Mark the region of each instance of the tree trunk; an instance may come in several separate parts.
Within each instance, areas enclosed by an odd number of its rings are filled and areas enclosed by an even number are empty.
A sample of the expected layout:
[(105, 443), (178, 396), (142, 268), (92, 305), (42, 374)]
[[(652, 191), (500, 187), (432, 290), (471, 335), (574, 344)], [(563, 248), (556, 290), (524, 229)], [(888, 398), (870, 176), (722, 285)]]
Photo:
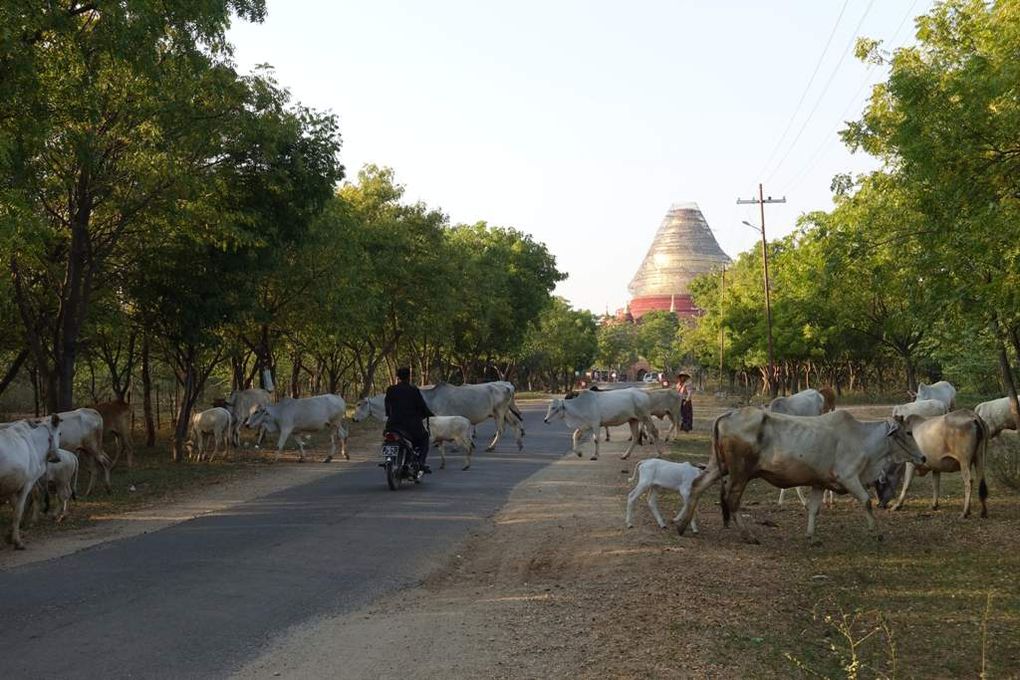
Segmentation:
[(4, 392), (9, 385), (16, 377), (20, 369), (29, 355), (30, 352), (27, 348), (22, 350), (16, 357), (3, 376), (0, 380), (0, 395)]
[(145, 422), (146, 438), (146, 446), (151, 447), (155, 446), (156, 430), (156, 424), (153, 415), (151, 370), (150, 359), (150, 345), (147, 333), (143, 338), (142, 351), (142, 358), (141, 374), (143, 390), (143, 409)]
[(290, 387), (291, 396), (296, 399), (300, 397), (300, 374), (302, 366), (302, 358), (300, 352), (295, 351), (292, 356), (292, 365)]
[(1010, 400), (1010, 408), (1015, 422), (1020, 423), (1020, 400), (1018, 400), (1017, 390), (1009, 360), (1006, 346), (1003, 335), (997, 315), (993, 315), (992, 320), (993, 330), (998, 346), (1000, 374)]
[(191, 412), (195, 399), (195, 384), (196, 380), (193, 356), (189, 356), (183, 382), (183, 393), (179, 401), (179, 405), (171, 450), (173, 462), (180, 462), (184, 460), (186, 455), (186, 442)]

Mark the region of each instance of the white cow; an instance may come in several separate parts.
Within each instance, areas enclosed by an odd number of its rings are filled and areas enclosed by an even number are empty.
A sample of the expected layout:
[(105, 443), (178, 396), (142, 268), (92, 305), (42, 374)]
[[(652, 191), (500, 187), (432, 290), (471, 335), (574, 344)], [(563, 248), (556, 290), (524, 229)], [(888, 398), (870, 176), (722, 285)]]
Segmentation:
[(946, 403), (939, 399), (925, 399), (894, 406), (892, 410), (892, 416), (897, 417), (906, 418), (913, 415), (925, 417), (933, 417), (943, 415), (949, 411)]
[(954, 386), (947, 381), (942, 380), (930, 385), (923, 383), (918, 383), (917, 393), (909, 393), (915, 397), (915, 401), (920, 401), (930, 399), (936, 399), (943, 402), (946, 406), (948, 411), (955, 408), (955, 402), (956, 390)]
[(79, 463), (77, 456), (71, 452), (64, 449), (58, 449), (59, 462), (48, 462), (45, 478), (47, 496), (51, 493), (56, 495), (61, 506), (54, 521), (61, 522), (66, 517), (69, 502), (76, 494)]
[(592, 460), (597, 460), (599, 453), (599, 433), (601, 427), (630, 424), (632, 436), (631, 443), (621, 458), (627, 459), (638, 442), (639, 429), (643, 424), (661, 456), (662, 449), (657, 430), (651, 420), (649, 396), (641, 389), (625, 389), (609, 391), (586, 391), (569, 395), (563, 399), (553, 399), (550, 403), (544, 420), (547, 424), (552, 418), (562, 418), (569, 429), (573, 430), (571, 450), (579, 456), (583, 455), (577, 448), (579, 438), (590, 433), (595, 449)]
[(866, 514), (868, 528), (874, 532), (876, 528), (868, 486), (884, 478), (887, 464), (891, 461), (909, 461), (923, 465), (925, 458), (912, 437), (910, 420), (859, 421), (846, 411), (836, 411), (816, 417), (804, 417), (773, 413), (753, 407), (747, 407), (720, 415), (713, 424), (710, 459), (706, 472), (694, 483), (690, 502), (676, 526), (681, 535), (693, 516), (698, 499), (710, 485), (724, 476), (728, 477), (721, 492), (721, 504), (725, 526), (734, 520), (746, 542), (758, 542), (740, 517), (740, 500), (748, 482), (755, 478), (761, 478), (777, 487), (812, 486), (808, 507), (807, 537), (813, 541), (816, 517), (825, 489), (851, 494), (858, 500)]
[[(632, 518), (633, 506), (643, 493), (648, 490), (648, 505), (660, 528), (666, 529), (666, 524), (659, 511), (657, 504), (657, 493), (659, 489), (676, 491), (682, 499), (682, 506), (672, 521), (677, 521), (688, 504), (692, 485), (703, 469), (686, 462), (676, 463), (660, 459), (646, 459), (636, 463), (634, 473), (628, 481), (633, 482), (636, 476), (639, 482), (628, 495), (625, 523), (628, 529), (633, 527)], [(696, 518), (691, 517), (691, 526), (693, 533), (698, 533)]]
[(423, 397), (430, 410), (436, 415), (452, 416), (456, 415), (468, 418), (473, 426), (490, 418), (495, 421), (495, 436), (485, 451), (492, 451), (498, 442), (504, 427), (508, 424), (515, 432), (518, 450), (523, 450), (523, 421), (513, 416), (512, 408), (514, 393), (504, 382), (456, 385), (441, 382), (432, 387), (419, 388)]
[[(984, 471), (984, 466), (989, 435), (985, 422), (974, 411), (959, 409), (944, 415), (927, 419), (915, 415), (909, 418), (915, 440), (926, 459), (924, 464), (916, 465), (906, 462), (902, 490), (892, 509), (898, 511), (902, 506), (916, 467), (920, 476), (932, 471), (932, 509), (938, 509), (940, 478), (941, 473), (959, 471), (962, 477), (964, 492), (964, 501), (961, 518), (969, 517), (972, 492), (971, 466), (975, 468), (978, 483), (978, 493), (982, 508), (981, 517), (987, 517), (986, 501), (988, 494)], [(895, 487), (903, 467), (898, 465), (895, 471), (891, 468), (887, 470), (890, 485)]]
[[(669, 421), (669, 426), (662, 438), (664, 442), (676, 437), (679, 431), (680, 419), (680, 409), (683, 402), (674, 388), (658, 388), (648, 389), (633, 387), (624, 389), (640, 390), (649, 396), (649, 410), (651, 415)], [(610, 441), (609, 427), (605, 427), (605, 441)], [(643, 444), (644, 432), (639, 433), (639, 444)], [(590, 391), (621, 391), (619, 390), (602, 390), (591, 387)]]
[(211, 435), (213, 442), (213, 450), (209, 457), (210, 462), (214, 458), (222, 442), (224, 457), (228, 450), (230, 437), (233, 427), (231, 412), (225, 407), (214, 407), (207, 410), (193, 414), (191, 421), (191, 440), (197, 440), (198, 450), (196, 460), (203, 460), (205, 435)]
[[(241, 446), (240, 435), (241, 428), (249, 418), (259, 407), (271, 405), (272, 401), (271, 393), (261, 388), (252, 388), (233, 392), (225, 400), (227, 408), (230, 412), (232, 419), (232, 443), (236, 448)], [(258, 434), (258, 444), (262, 441), (263, 431)]]
[(1009, 396), (984, 402), (977, 405), (974, 410), (984, 421), (987, 426), (990, 438), (995, 438), (1005, 429), (1017, 430), (1017, 424), (1011, 409)]
[[(295, 399), (287, 397), (276, 405), (261, 405), (247, 419), (246, 426), (256, 428), (265, 426), (269, 431), (279, 431), (277, 461), (281, 457), (284, 445), (292, 434), (326, 430), (330, 433), (331, 452), (322, 462), (330, 462), (336, 454), (336, 439), (340, 437), (342, 453), (346, 459), (350, 459), (346, 446), (348, 433), (344, 425), (346, 404), (342, 397), (334, 394), (326, 394), (317, 396)], [(304, 446), (299, 436), (295, 437), (300, 451), (300, 461), (304, 462)]]
[(818, 416), (826, 412), (825, 405), (825, 399), (820, 391), (809, 388), (788, 396), (775, 397), (767, 407), (770, 412), (801, 416)]
[(9, 500), (14, 508), (10, 540), (16, 549), (25, 549), (20, 533), (20, 525), (28, 497), (36, 484), (46, 473), (47, 462), (59, 462), (60, 431), (61, 421), (57, 414), (40, 422), (18, 421), (0, 428), (0, 499)]
[[(470, 468), (474, 443), (471, 437), (472, 424), (468, 419), (462, 416), (432, 416), (428, 421), (431, 445), (439, 444), (441, 459), (440, 469), (445, 468), (446, 459), (445, 454), (445, 444), (450, 441), (467, 451), (467, 462), (463, 469), (466, 470)], [(364, 398), (359, 401), (352, 419), (356, 422), (361, 422), (369, 417), (373, 417), (381, 422), (386, 422), (385, 407), (385, 395), (381, 394)]]
[(110, 472), (113, 463), (102, 448), (104, 423), (101, 413), (91, 408), (80, 408), (72, 411), (58, 413), (61, 420), (61, 443), (63, 448), (84, 456), (89, 465), (89, 481), (84, 496), (88, 496), (91, 492), (96, 478), (97, 466), (102, 469), (104, 485), (108, 493), (112, 491)]

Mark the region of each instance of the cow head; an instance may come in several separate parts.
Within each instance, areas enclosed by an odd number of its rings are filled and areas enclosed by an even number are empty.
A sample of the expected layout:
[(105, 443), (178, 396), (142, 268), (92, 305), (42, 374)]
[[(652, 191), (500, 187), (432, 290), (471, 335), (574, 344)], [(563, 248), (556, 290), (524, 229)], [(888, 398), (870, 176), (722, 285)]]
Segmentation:
[(879, 507), (884, 508), (888, 507), (889, 502), (894, 498), (901, 482), (905, 468), (905, 463), (893, 461), (888, 461), (879, 474), (878, 478), (874, 481), (874, 485), (879, 501)]
[(29, 426), (33, 429), (43, 428), (46, 432), (47, 443), (46, 444), (46, 463), (60, 463), (59, 451), (60, 426), (61, 420), (57, 414), (53, 414), (49, 419), (42, 419), (38, 421), (28, 421)]
[(565, 406), (562, 399), (552, 399), (549, 404), (546, 415), (544, 419), (544, 423), (548, 423), (553, 418), (558, 417), (562, 418), (565, 412)]
[(249, 415), (244, 424), (248, 428), (258, 429), (268, 422), (272, 419), (268, 409), (265, 405), (260, 405)]
[(893, 461), (897, 463), (911, 462), (918, 466), (925, 463), (926, 459), (913, 437), (913, 425), (925, 419), (915, 416), (911, 416), (905, 419), (901, 416), (895, 416), (887, 421), (887, 435), (890, 439), (890, 454)]
[(360, 422), (371, 416), (371, 405), (368, 398), (363, 398), (358, 402), (352, 420), (355, 422)]

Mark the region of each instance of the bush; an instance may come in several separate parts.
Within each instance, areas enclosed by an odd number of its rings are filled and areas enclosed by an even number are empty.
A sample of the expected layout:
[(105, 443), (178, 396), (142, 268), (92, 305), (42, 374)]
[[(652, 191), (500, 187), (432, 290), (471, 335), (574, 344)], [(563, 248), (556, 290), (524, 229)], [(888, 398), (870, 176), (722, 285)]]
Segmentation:
[(989, 444), (988, 451), (988, 458), (986, 465), (991, 475), (998, 482), (1016, 491), (1020, 491), (1020, 437), (1010, 432), (1005, 432)]

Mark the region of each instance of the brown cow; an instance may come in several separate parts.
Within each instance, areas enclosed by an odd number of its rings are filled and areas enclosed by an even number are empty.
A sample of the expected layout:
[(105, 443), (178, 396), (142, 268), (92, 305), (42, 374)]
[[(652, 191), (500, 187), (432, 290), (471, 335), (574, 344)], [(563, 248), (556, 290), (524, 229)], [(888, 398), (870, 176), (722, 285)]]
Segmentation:
[[(944, 472), (960, 472), (963, 480), (964, 492), (964, 502), (961, 518), (969, 517), (972, 491), (971, 466), (975, 468), (979, 483), (978, 495), (982, 506), (981, 517), (987, 517), (986, 501), (988, 494), (984, 471), (984, 463), (989, 435), (986, 423), (973, 411), (960, 409), (944, 415), (926, 419), (917, 415), (909, 417), (916, 441), (927, 459), (925, 463), (916, 467), (919, 477), (932, 471), (932, 509), (938, 509), (940, 474)], [(887, 482), (893, 488), (903, 476), (903, 485), (900, 495), (892, 509), (901, 509), (914, 472), (916, 466), (908, 462), (887, 471)]]
[(96, 403), (92, 408), (100, 413), (103, 419), (103, 437), (111, 435), (117, 439), (118, 447), (117, 453), (112, 459), (111, 466), (116, 465), (122, 453), (126, 450), (127, 454), (126, 460), (128, 467), (133, 467), (133, 445), (131, 435), (131, 418), (132, 412), (130, 404), (120, 400)]
[(823, 397), (824, 400), (823, 413), (831, 412), (835, 410), (836, 402), (836, 395), (834, 391), (831, 387), (826, 386), (819, 388), (819, 392)]
[(740, 518), (740, 500), (747, 483), (754, 478), (761, 478), (778, 487), (811, 486), (808, 505), (807, 537), (813, 542), (816, 517), (825, 489), (854, 495), (865, 512), (869, 530), (876, 531), (868, 487), (883, 476), (888, 462), (911, 460), (922, 465), (926, 460), (911, 435), (910, 425), (900, 420), (858, 421), (845, 410), (818, 416), (793, 416), (768, 412), (752, 406), (721, 415), (713, 424), (712, 445), (708, 467), (693, 485), (690, 500), (676, 525), (681, 535), (693, 516), (698, 500), (707, 487), (724, 476), (729, 476), (721, 488), (721, 503), (725, 525), (732, 517), (746, 542), (758, 542)]

